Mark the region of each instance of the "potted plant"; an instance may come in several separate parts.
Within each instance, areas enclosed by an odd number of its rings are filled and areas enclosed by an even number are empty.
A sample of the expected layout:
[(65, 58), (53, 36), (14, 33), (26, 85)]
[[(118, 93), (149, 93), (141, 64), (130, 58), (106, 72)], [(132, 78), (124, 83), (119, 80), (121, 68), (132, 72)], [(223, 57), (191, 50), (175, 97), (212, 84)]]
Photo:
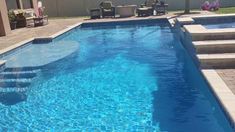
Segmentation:
[(11, 29), (12, 30), (16, 29), (16, 23), (17, 25), (16, 17), (13, 11), (14, 10), (9, 10), (8, 13), (9, 20)]

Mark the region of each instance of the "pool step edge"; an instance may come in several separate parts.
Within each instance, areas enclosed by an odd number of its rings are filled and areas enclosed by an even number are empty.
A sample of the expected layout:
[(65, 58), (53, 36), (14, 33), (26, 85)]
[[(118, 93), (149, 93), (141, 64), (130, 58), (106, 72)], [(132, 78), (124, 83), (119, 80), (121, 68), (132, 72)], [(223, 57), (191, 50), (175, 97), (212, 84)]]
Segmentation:
[(223, 68), (221, 69), (228, 68), (235, 68), (235, 53), (225, 53), (223, 54), (198, 54), (197, 56), (200, 62), (200, 64), (201, 68), (205, 69), (212, 68), (212, 69), (217, 68), (215, 69), (219, 68)]
[(3, 74), (5, 73), (0, 73), (0, 79), (10, 79), (25, 78), (33, 78), (37, 76), (37, 73), (11, 73)]

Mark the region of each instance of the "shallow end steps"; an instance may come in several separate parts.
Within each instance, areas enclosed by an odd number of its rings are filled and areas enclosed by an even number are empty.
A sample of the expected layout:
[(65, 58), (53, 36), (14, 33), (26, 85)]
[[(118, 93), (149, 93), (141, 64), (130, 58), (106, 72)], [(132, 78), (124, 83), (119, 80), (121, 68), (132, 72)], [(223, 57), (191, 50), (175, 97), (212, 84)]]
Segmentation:
[(223, 54), (198, 54), (197, 56), (201, 64), (201, 68), (207, 68), (205, 69), (210, 68), (235, 68), (235, 53), (227, 53)]
[(37, 73), (6, 73), (2, 72), (4, 73), (0, 73), (0, 79), (10, 79), (25, 78), (32, 78), (36, 77)]
[(3, 88), (13, 88), (11, 87), (23, 88), (28, 86), (32, 83), (28, 82), (18, 82), (14, 81), (10, 82), (6, 81), (1, 81), (0, 83), (0, 87)]
[(15, 87), (5, 88), (0, 87), (0, 94), (6, 93), (19, 92), (26, 92), (28, 89), (28, 87), (20, 88)]
[(4, 72), (23, 72), (30, 71), (39, 70), (42, 68), (40, 67), (15, 67), (13, 68), (8, 68), (4, 69)]
[(235, 51), (235, 40), (209, 40), (207, 41), (193, 41), (193, 45), (195, 46), (196, 50), (197, 53), (202, 54), (219, 53), (234, 53)]

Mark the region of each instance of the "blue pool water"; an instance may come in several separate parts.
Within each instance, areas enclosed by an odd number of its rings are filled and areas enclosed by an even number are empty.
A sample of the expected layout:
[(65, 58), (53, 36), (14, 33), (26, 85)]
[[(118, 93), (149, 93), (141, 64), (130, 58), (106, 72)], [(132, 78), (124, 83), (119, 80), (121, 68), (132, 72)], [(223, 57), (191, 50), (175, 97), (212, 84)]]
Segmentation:
[[(179, 39), (175, 36), (176, 32), (170, 28), (166, 22), (164, 23), (159, 23), (107, 26), (83, 26), (72, 31), (60, 37), (48, 44), (42, 45), (31, 45), (20, 51), (11, 55), (6, 56), (8, 69), (6, 72), (31, 71), (37, 70), (37, 76), (32, 80), (30, 85), (22, 92), (0, 93), (0, 131), (85, 131), (89, 132), (98, 131), (120, 131), (173, 132), (228, 132), (232, 130), (226, 118), (202, 77), (190, 58), (181, 45)], [(30, 64), (21, 63), (21, 61), (27, 60), (32, 61), (37, 67), (35, 68)], [(74, 45), (75, 51), (69, 52)], [(47, 64), (42, 67), (39, 63)], [(48, 45), (51, 50), (45, 48)], [(59, 58), (56, 60), (47, 58), (54, 58)], [(61, 56), (57, 54), (61, 52)], [(66, 44), (67, 46), (60, 46)]]
[(225, 22), (223, 23), (217, 23), (205, 24), (204, 26), (208, 29), (215, 29), (228, 28), (235, 28), (235, 22)]

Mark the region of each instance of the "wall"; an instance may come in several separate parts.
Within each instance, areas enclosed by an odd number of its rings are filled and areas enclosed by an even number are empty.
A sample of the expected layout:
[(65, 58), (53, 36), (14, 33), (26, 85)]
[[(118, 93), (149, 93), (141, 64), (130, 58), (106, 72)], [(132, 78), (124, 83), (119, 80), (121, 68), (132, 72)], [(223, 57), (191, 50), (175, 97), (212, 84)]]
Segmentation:
[[(46, 13), (50, 16), (83, 16), (88, 15), (89, 11), (89, 9), (93, 8), (97, 8), (100, 2), (105, 0), (41, 0), (43, 4), (46, 8)], [(173, 10), (184, 9), (184, 0), (166, 0), (166, 1), (169, 5), (169, 10)], [(119, 5), (128, 4), (132, 4), (139, 5), (145, 2), (145, 0), (111, 0), (115, 6)], [(200, 5), (206, 0), (191, 0), (191, 8), (198, 9), (200, 8)], [(223, 7), (231, 6), (235, 6), (235, 0), (220, 0)], [(211, 1), (213, 0), (208, 0)]]
[(7, 5), (8, 10), (13, 9), (17, 9), (18, 8), (17, 1), (15, 0), (5, 0)]
[(27, 9), (32, 8), (32, 4), (31, 0), (20, 0), (22, 1), (23, 9)]

